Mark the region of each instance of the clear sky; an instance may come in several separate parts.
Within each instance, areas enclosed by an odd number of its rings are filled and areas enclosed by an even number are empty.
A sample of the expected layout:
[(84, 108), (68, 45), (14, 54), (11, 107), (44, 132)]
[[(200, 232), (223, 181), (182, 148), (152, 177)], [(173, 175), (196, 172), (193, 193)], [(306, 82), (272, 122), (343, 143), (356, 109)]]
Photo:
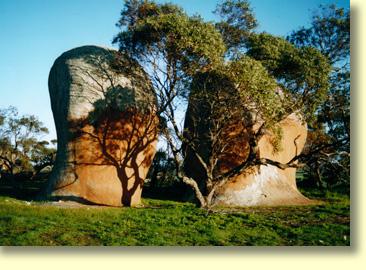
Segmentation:
[[(54, 124), (50, 105), (47, 82), (49, 71), (55, 59), (65, 51), (78, 46), (93, 44), (112, 47), (111, 40), (118, 30), (115, 25), (119, 18), (120, 11), (123, 6), (123, 1), (119, 0), (0, 0), (0, 109), (12, 105), (17, 107), (21, 114), (34, 114), (50, 129), (50, 134), (46, 139), (56, 138)], [(252, 6), (260, 25), (259, 30), (283, 36), (300, 27), (309, 25), (311, 12), (321, 4), (329, 4), (334, 3), (340, 7), (349, 7), (349, 0), (251, 0)], [(180, 5), (190, 14), (198, 13), (208, 20), (216, 20), (212, 12), (219, 0), (172, 0), (168, 1)]]

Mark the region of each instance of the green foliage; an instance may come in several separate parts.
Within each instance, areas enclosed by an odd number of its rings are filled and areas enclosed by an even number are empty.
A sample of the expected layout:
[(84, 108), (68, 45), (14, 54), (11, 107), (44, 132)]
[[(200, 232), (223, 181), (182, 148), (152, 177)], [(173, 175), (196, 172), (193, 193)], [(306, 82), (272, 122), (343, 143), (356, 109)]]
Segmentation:
[(147, 0), (126, 0), (124, 4), (124, 9), (122, 10), (120, 19), (116, 26), (122, 28), (126, 28), (130, 30), (137, 24), (139, 20), (142, 20), (148, 17), (154, 16), (158, 16), (160, 14), (184, 14), (183, 10), (179, 6), (168, 3), (159, 5), (154, 2)]
[(159, 148), (155, 154), (154, 159), (151, 165), (148, 173), (147, 178), (150, 179), (149, 184), (149, 188), (157, 188), (157, 192), (161, 193), (161, 187), (174, 187), (179, 181), (176, 176), (175, 164), (173, 159), (168, 155), (167, 151)]
[(285, 146), (283, 145), (282, 144), (283, 134), (283, 130), (281, 126), (277, 125), (273, 125), (269, 130), (270, 130), (272, 135), (270, 139), (270, 142), (273, 147), (273, 154), (277, 153), (283, 150)]
[[(333, 141), (338, 141), (345, 140), (350, 141), (350, 70), (345, 70), (343, 71), (338, 71), (333, 73), (331, 79), (331, 88), (328, 94), (328, 98), (324, 103), (318, 115), (318, 124), (325, 124), (327, 127), (327, 134), (333, 138)], [(344, 150), (349, 149), (350, 145), (346, 143), (341, 149)]]
[(48, 166), (53, 166), (56, 156), (56, 150), (55, 145), (57, 141), (56, 140), (52, 140), (50, 145), (50, 143), (46, 141), (40, 141), (39, 143), (35, 144), (30, 158), (32, 162), (33, 169), (36, 173), (41, 171), (43, 169)]
[(235, 54), (242, 49), (251, 31), (252, 31), (259, 25), (256, 19), (248, 1), (246, 0), (225, 0), (220, 3), (216, 8), (215, 13), (219, 15), (223, 19), (215, 25), (222, 35), (226, 45), (228, 49), (228, 53)]
[[(332, 65), (332, 70), (328, 79), (330, 87), (326, 97), (321, 104), (320, 108), (314, 115), (315, 121), (310, 123), (310, 133), (307, 142), (306, 149), (310, 152), (314, 149), (321, 149), (323, 150), (312, 154), (310, 158), (306, 160), (307, 166), (307, 172), (311, 178), (316, 179), (317, 186), (331, 188), (342, 186), (347, 189), (350, 179), (350, 11), (331, 5), (329, 6), (322, 6), (312, 17), (312, 25), (308, 28), (301, 28), (290, 35), (287, 39), (298, 47), (302, 49), (310, 46), (319, 50), (328, 60)], [(315, 68), (318, 63), (314, 63)]]
[(218, 208), (210, 212), (196, 208), (193, 204), (144, 199), (144, 205), (139, 208), (116, 208), (67, 205), (63, 207), (56, 207), (49, 204), (20, 201), (5, 197), (0, 197), (0, 245), (43, 245), (47, 246), (64, 245), (116, 245), (191, 246), (206, 246), (213, 245), (236, 246), (277, 246), (300, 245), (323, 246), (339, 246), (350, 245), (350, 218), (349, 197), (327, 192), (325, 199), (322, 194), (317, 194), (316, 198), (324, 198), (325, 204), (310, 206), (237, 208)]
[(267, 69), (279, 82), (283, 91), (290, 93), (292, 100), (291, 105), (298, 108), (306, 121), (310, 122), (314, 120), (314, 114), (325, 99), (329, 88), (329, 74), (331, 70), (328, 61), (317, 49), (309, 47), (297, 48), (282, 38), (273, 36), (265, 33), (259, 34), (252, 34), (249, 39), (247, 46), (248, 50), (247, 54), (257, 60), (262, 62)]
[(309, 46), (319, 49), (324, 56), (326, 56), (332, 65), (350, 56), (350, 11), (343, 8), (338, 8), (334, 5), (330, 5), (328, 6), (321, 6), (320, 10), (319, 10), (313, 14), (311, 27), (307, 28), (303, 27), (298, 30), (293, 32), (288, 38), (289, 41), (299, 47)]
[[(192, 82), (185, 128), (185, 137), (189, 141), (184, 146), (188, 146), (186, 156), (190, 153), (189, 147), (194, 147), (206, 164), (207, 170), (212, 171), (214, 184), (224, 172), (220, 169), (221, 163), (228, 159), (228, 155), (238, 154), (235, 152), (231, 153), (233, 147), (240, 145), (245, 149), (248, 142), (248, 137), (255, 133), (253, 126), (259, 122), (264, 123), (264, 128), (271, 130), (273, 135), (272, 141), (275, 151), (281, 149), (282, 130), (277, 124), (284, 116), (285, 111), (283, 105), (284, 101), (276, 90), (278, 87), (276, 81), (259, 62), (243, 54), (239, 59), (233, 60), (211, 71), (196, 74)], [(211, 175), (210, 171), (205, 174)]]
[(8, 174), (12, 176), (16, 173), (37, 171), (37, 168), (44, 163), (44, 159), (48, 158), (54, 154), (55, 150), (48, 147), (48, 142), (40, 140), (41, 136), (48, 133), (47, 128), (34, 116), (19, 116), (17, 109), (12, 107), (0, 110), (0, 174)]
[[(221, 26), (238, 32), (230, 38), (222, 28), (221, 34), (215, 30), (212, 24), (203, 22), (201, 18), (187, 16), (181, 8), (171, 4), (159, 4), (149, 1), (127, 1), (119, 23), (122, 30), (113, 41), (119, 44), (121, 50), (127, 52), (134, 57), (140, 58), (142, 64), (147, 61), (155, 61), (153, 65), (166, 64), (166, 76), (173, 77), (169, 72), (171, 68), (176, 78), (172, 83), (175, 87), (183, 77), (178, 75), (182, 72), (190, 77), (195, 76), (197, 71), (205, 71), (222, 67), (222, 56), (225, 51), (222, 35), (228, 48), (237, 47), (235, 58), (229, 64), (234, 75), (230, 78), (238, 84), (245, 84), (245, 89), (239, 90), (245, 101), (258, 106), (263, 118), (270, 121), (269, 126), (273, 126), (274, 122), (294, 108), (303, 114), (304, 121), (313, 121), (314, 113), (325, 98), (329, 86), (328, 79), (330, 68), (327, 60), (318, 50), (308, 47), (299, 49), (282, 38), (263, 33), (259, 34), (251, 33), (257, 24), (248, 1), (236, 0), (227, 0), (218, 5), (216, 11), (223, 19)], [(274, 86), (274, 81), (269, 85), (267, 70), (280, 84), (280, 89)], [(152, 60), (150, 55), (163, 55), (158, 61)], [(263, 67), (256, 64), (249, 57), (261, 62)], [(245, 57), (242, 53), (244, 46), (247, 51)], [(278, 91), (282, 92), (282, 101), (280, 100)]]
[[(260, 62), (242, 54), (240, 58), (230, 61), (211, 71), (197, 74), (192, 81), (189, 105), (185, 126), (185, 137), (189, 142), (183, 145), (188, 147), (185, 153), (187, 160), (195, 157), (191, 155), (192, 150), (198, 153), (202, 159), (205, 163), (206, 175), (213, 175), (212, 183), (217, 183), (220, 178), (226, 171), (221, 169), (222, 163), (231, 158), (240, 159), (236, 155), (242, 151), (244, 155), (239, 157), (244, 162), (253, 162), (247, 157), (248, 138), (252, 138), (257, 131), (254, 126), (263, 123), (263, 128), (272, 132), (272, 144), (275, 152), (281, 150), (282, 130), (278, 123), (286, 114), (284, 105), (286, 101), (279, 91), (277, 82), (267, 71)], [(241, 150), (233, 149), (237, 146), (241, 146)], [(192, 174), (187, 166), (187, 174)], [(202, 187), (203, 193), (207, 193)]]
[[(216, 12), (223, 19), (218, 23), (204, 22), (199, 16), (188, 16), (180, 7), (170, 4), (160, 4), (147, 0), (128, 0), (122, 12), (118, 26), (122, 29), (113, 41), (119, 45), (120, 50), (139, 62), (149, 75), (158, 99), (158, 110), (159, 118), (164, 120), (164, 135), (171, 137), (166, 141), (177, 142), (172, 148), (172, 153), (180, 153), (176, 158), (177, 163), (184, 155), (181, 145), (186, 138), (194, 139), (194, 134), (185, 138), (176, 123), (175, 114), (180, 104), (177, 98), (187, 97), (208, 108), (209, 113), (200, 115), (202, 119), (196, 123), (202, 129), (209, 129), (214, 134), (212, 127), (221, 122), (228, 124), (239, 117), (246, 120), (251, 117), (243, 111), (249, 111), (252, 117), (251, 121), (260, 121), (264, 128), (264, 132), (259, 132), (251, 137), (251, 149), (257, 149), (256, 135), (269, 131), (273, 134), (272, 141), (275, 151), (280, 151), (281, 147), (282, 131), (278, 123), (290, 114), (295, 113), (312, 128), (318, 124), (320, 115), (328, 120), (323, 129), (330, 127), (333, 133), (342, 128), (338, 120), (330, 120), (330, 117), (344, 120), (343, 113), (347, 115), (347, 111), (341, 110), (333, 116), (330, 108), (335, 105), (334, 100), (341, 100), (341, 95), (333, 94), (335, 98), (324, 105), (332, 83), (329, 76), (332, 70), (331, 64), (338, 62), (340, 58), (349, 53), (349, 47), (347, 34), (332, 32), (339, 31), (347, 31), (349, 24), (344, 18), (349, 18), (349, 13), (334, 8), (314, 16), (312, 27), (293, 34), (288, 40), (265, 33), (254, 33), (257, 22), (247, 0), (224, 0), (217, 7)], [(202, 138), (200, 147), (206, 147), (204, 160), (210, 160), (207, 155), (211, 154), (211, 160), (216, 160), (213, 156), (213, 138), (211, 146), (202, 142)], [(251, 159), (258, 156), (252, 151)], [(216, 131), (220, 133), (219, 127)]]
[(145, 1), (133, 9), (137, 12), (131, 14), (131, 9), (127, 6), (122, 15), (119, 26), (123, 30), (115, 37), (114, 42), (120, 46), (120, 50), (140, 60), (145, 60), (150, 55), (161, 55), (168, 66), (173, 66), (177, 67), (186, 74), (191, 75), (199, 69), (207, 68), (220, 62), (222, 56), (225, 50), (225, 46), (219, 33), (212, 24), (206, 23), (199, 17), (188, 17), (179, 7), (169, 4), (158, 5), (153, 2)]
[(296, 57), (296, 51), (295, 47), (281, 37), (277, 37), (267, 33), (263, 33), (257, 34), (253, 33), (248, 40), (247, 44), (248, 48), (247, 54), (257, 60), (262, 62), (265, 67), (272, 73), (277, 76), (280, 76), (290, 70), (285, 64), (288, 59), (292, 59)]
[(282, 118), (285, 113), (282, 100), (278, 91), (277, 92), (278, 86), (274, 78), (271, 76), (260, 62), (247, 56), (242, 56), (238, 59), (229, 63), (227, 72), (230, 79), (236, 87), (237, 90), (241, 99), (242, 104), (250, 110), (252, 110), (265, 122), (268, 127), (273, 126), (278, 120)]

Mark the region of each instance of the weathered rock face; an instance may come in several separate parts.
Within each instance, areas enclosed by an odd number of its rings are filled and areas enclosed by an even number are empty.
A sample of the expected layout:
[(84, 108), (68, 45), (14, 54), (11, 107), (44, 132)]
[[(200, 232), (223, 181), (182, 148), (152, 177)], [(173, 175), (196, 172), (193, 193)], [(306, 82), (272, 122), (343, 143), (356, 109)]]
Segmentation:
[[(312, 202), (298, 191), (296, 184), (296, 168), (288, 168), (283, 170), (275, 166), (269, 165), (265, 166), (261, 164), (260, 168), (254, 168), (242, 174), (232, 178), (229, 182), (219, 189), (214, 201), (216, 204), (244, 206), (265, 205), (289, 205), (308, 204)], [(306, 140), (307, 128), (294, 113), (280, 123), (283, 130), (282, 146), (282, 150), (273, 154), (273, 147), (270, 141), (271, 139), (269, 135), (265, 135), (259, 142), (260, 157), (266, 158), (283, 163), (287, 163), (294, 157), (300, 153), (304, 146)]]
[(157, 138), (157, 120), (153, 113), (155, 105), (155, 99), (149, 83), (141, 68), (116, 51), (94, 46), (83, 46), (66, 52), (57, 59), (51, 69), (49, 77), (49, 89), (52, 109), (56, 125), (58, 144), (57, 155), (55, 165), (49, 180), (48, 193), (57, 197), (114, 206), (127, 205), (135, 205), (139, 203), (144, 179), (154, 157)]
[[(256, 167), (250, 168), (237, 176), (233, 177), (216, 191), (213, 200), (213, 204), (220, 205), (246, 206), (265, 205), (277, 205), (308, 204), (312, 202), (301, 194), (297, 189), (296, 184), (296, 168), (290, 168), (283, 170), (271, 165)], [(283, 130), (283, 134), (281, 143), (282, 148), (276, 152), (271, 141), (274, 138), (269, 134), (262, 137), (259, 142), (259, 151), (260, 157), (269, 159), (283, 163), (289, 162), (292, 158), (301, 153), (305, 143), (307, 135), (307, 125), (301, 121), (297, 115), (294, 113), (279, 123)], [(247, 130), (239, 123), (234, 121), (233, 123), (227, 123), (227, 129), (222, 137), (229, 143), (225, 148), (225, 151), (218, 156), (217, 169), (220, 173), (229, 171), (247, 160), (249, 153), (249, 138)], [(201, 117), (204, 113), (202, 110), (202, 104), (194, 105), (191, 98), (186, 116), (185, 127), (190, 133), (195, 133), (198, 139), (196, 145), (197, 150), (203, 158), (207, 159), (209, 155), (209, 142), (207, 130), (202, 123), (197, 123), (204, 121), (205, 117)], [(201, 190), (205, 193), (206, 172), (200, 164), (191, 148), (187, 146), (184, 167), (187, 175), (198, 181)], [(254, 130), (259, 128), (259, 123), (254, 125)]]

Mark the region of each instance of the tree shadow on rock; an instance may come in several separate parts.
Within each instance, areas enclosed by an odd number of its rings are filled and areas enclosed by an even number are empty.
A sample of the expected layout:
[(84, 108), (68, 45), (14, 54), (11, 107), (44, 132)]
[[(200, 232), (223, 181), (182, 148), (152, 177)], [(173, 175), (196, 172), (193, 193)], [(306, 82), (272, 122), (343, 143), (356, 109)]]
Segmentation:
[(90, 112), (87, 118), (83, 121), (74, 122), (72, 126), (74, 140), (75, 139), (82, 141), (82, 145), (89, 149), (80, 149), (76, 155), (76, 160), (75, 165), (82, 166), (112, 166), (114, 167), (122, 188), (122, 193), (121, 204), (127, 206), (131, 205), (133, 196), (138, 189), (142, 189), (146, 173), (144, 171), (149, 168), (155, 151), (154, 144), (157, 138), (157, 120), (152, 109), (149, 104), (139, 104), (133, 97), (132, 90), (119, 87), (107, 89), (105, 98), (97, 100), (94, 104), (94, 110)]
[(128, 206), (138, 203), (145, 176), (155, 153), (155, 147), (158, 132), (157, 128), (158, 122), (154, 93), (143, 71), (133, 61), (128, 59), (123, 55), (115, 51), (92, 46), (81, 49), (82, 55), (78, 54), (79, 50), (67, 52), (66, 59), (73, 59), (65, 64), (70, 72), (72, 79), (70, 88), (69, 112), (67, 116), (67, 125), (57, 128), (58, 133), (63, 135), (65, 128), (68, 130), (64, 137), (64, 147), (58, 151), (59, 158), (59, 171), (54, 180), (50, 183), (53, 195), (78, 196), (98, 204), (119, 205), (116, 199), (119, 181), (122, 190), (120, 204)]

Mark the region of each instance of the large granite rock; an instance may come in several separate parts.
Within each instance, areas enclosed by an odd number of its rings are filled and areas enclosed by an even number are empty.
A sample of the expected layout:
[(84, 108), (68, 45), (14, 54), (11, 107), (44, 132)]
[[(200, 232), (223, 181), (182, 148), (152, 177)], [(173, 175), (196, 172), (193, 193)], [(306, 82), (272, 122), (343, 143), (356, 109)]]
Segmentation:
[(135, 63), (114, 50), (93, 46), (83, 46), (63, 53), (55, 62), (51, 69), (49, 77), (49, 89), (52, 109), (56, 126), (58, 145), (56, 161), (50, 178), (47, 193), (58, 198), (90, 202), (98, 204), (118, 206), (123, 205), (135, 205), (139, 203), (144, 180), (155, 153), (155, 148), (157, 140), (157, 121), (154, 115), (155, 98), (151, 86), (141, 68)]
[[(241, 174), (232, 178), (215, 192), (213, 199), (213, 204), (220, 205), (244, 206), (308, 204), (313, 202), (299, 192), (296, 185), (296, 168), (288, 168), (283, 170), (271, 165), (263, 165), (249, 168)], [(268, 133), (259, 140), (259, 154), (261, 158), (266, 158), (283, 163), (287, 163), (302, 151), (307, 137), (307, 125), (299, 119), (295, 112), (279, 123), (282, 129), (283, 133), (279, 151), (274, 151), (273, 140), (273, 134)], [(234, 168), (247, 160), (249, 153), (249, 137), (247, 127), (249, 123), (242, 123), (234, 118), (224, 123), (225, 129), (220, 137), (227, 143), (224, 150), (218, 156), (216, 171), (224, 173)], [(207, 161), (210, 156), (211, 143), (209, 134), (210, 116), (203, 101), (191, 97), (186, 115), (185, 122), (186, 137), (194, 133), (196, 138), (195, 145), (196, 151)], [(189, 146), (185, 145), (186, 149), (185, 153), (184, 168), (187, 175), (195, 179), (203, 193), (207, 193), (205, 183), (208, 175)], [(262, 120), (257, 119), (258, 122), (251, 123), (254, 131), (258, 130)], [(247, 111), (248, 119), (252, 119), (251, 112)], [(228, 110), (235, 110), (234, 107)]]
[[(265, 205), (297, 205), (313, 203), (298, 191), (296, 184), (296, 168), (288, 168), (284, 170), (272, 165), (262, 165), (258, 168), (252, 168), (238, 176), (234, 177), (218, 190), (214, 199), (214, 203), (224, 205), (246, 206)], [(292, 158), (301, 153), (305, 143), (307, 134), (307, 126), (294, 113), (279, 123), (283, 130), (282, 145), (282, 149), (274, 154), (271, 142), (271, 135), (265, 135), (259, 142), (260, 158), (266, 158), (283, 163), (289, 162)]]

